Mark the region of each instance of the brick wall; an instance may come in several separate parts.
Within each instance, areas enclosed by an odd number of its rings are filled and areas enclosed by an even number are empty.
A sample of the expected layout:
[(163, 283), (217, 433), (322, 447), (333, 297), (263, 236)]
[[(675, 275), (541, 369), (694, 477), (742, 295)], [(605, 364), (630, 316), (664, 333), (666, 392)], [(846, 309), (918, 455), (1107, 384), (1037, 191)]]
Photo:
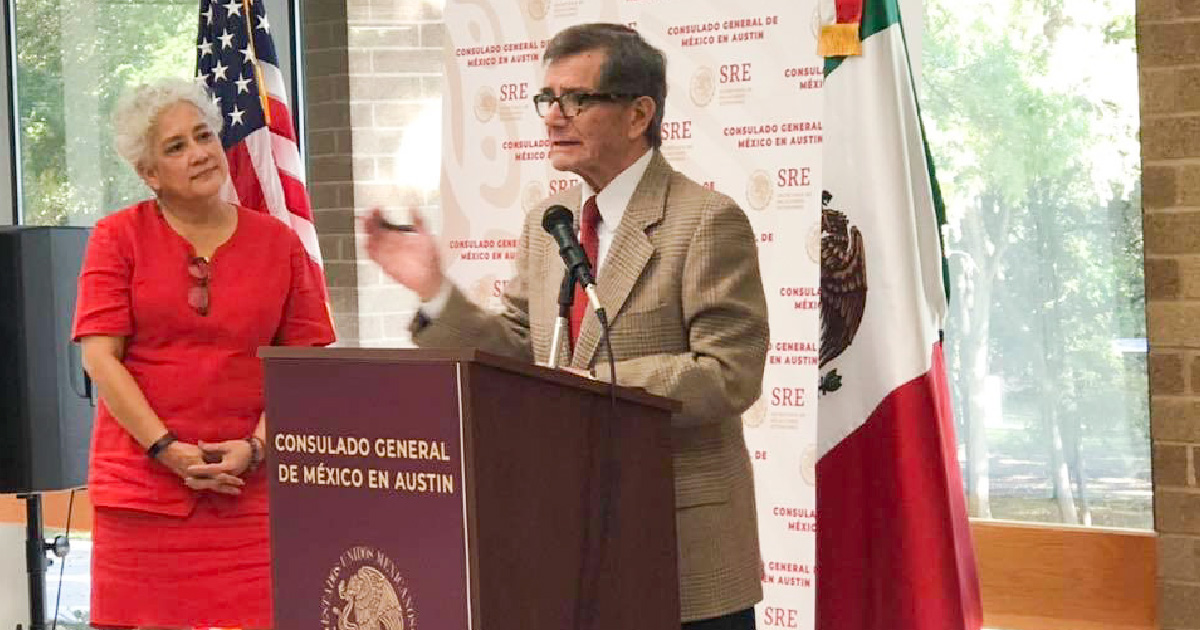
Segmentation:
[(305, 3), (303, 11), (304, 83), (307, 123), (306, 134), (308, 153), (308, 186), (325, 267), (335, 325), (340, 343), (353, 345), (358, 339), (357, 302), (358, 296), (353, 227), (353, 183), (351, 134), (349, 130), (349, 83), (346, 19), (347, 8), (343, 2)]
[[(309, 181), (338, 333), (341, 345), (402, 346), (410, 343), (406, 327), (417, 305), (414, 295), (389, 280), (364, 256), (354, 217), (377, 205), (404, 219), (410, 206), (416, 206), (437, 225), (437, 173), (414, 180), (411, 165), (396, 156), (406, 138), (421, 115), (437, 109), (443, 83), (442, 46), (445, 38), (440, 8), (421, 0), (331, 0), (304, 4), (306, 83), (308, 105)], [(419, 156), (426, 162), (439, 154), (440, 139), (400, 156)]]
[(1200, 2), (1193, 0), (1139, 0), (1137, 20), (1141, 93), (1144, 220), (1150, 356), (1151, 415), (1156, 529), (1159, 533), (1159, 582), (1161, 627), (1165, 630), (1200, 630), (1200, 492), (1196, 472), (1197, 448), (1200, 444)]

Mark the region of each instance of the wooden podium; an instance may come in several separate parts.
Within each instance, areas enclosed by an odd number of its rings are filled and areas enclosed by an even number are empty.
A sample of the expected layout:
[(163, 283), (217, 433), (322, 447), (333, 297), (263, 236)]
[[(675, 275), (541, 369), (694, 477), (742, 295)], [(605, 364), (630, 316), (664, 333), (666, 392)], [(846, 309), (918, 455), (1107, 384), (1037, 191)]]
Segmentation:
[(678, 630), (680, 613), (669, 419), (677, 403), (628, 388), (617, 388), (615, 407), (606, 384), (472, 350), (428, 350), (270, 347), (259, 350), (265, 366), (276, 628), (340, 630)]

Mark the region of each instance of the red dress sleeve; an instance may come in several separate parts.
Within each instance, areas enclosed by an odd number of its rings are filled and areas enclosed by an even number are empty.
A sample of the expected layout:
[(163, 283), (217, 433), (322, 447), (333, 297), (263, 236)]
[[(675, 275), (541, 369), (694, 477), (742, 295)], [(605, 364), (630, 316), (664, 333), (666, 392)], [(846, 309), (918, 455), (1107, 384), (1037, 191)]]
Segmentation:
[(75, 342), (88, 335), (102, 335), (118, 337), (129, 337), (134, 332), (131, 311), (131, 293), (132, 261), (128, 249), (123, 242), (115, 221), (103, 220), (98, 222), (89, 237), (79, 280), (73, 335)]
[(306, 251), (299, 239), (292, 234), (290, 255), (291, 281), (284, 307), (283, 317), (274, 339), (275, 345), (290, 346), (325, 346), (336, 340), (326, 300), (322, 272)]

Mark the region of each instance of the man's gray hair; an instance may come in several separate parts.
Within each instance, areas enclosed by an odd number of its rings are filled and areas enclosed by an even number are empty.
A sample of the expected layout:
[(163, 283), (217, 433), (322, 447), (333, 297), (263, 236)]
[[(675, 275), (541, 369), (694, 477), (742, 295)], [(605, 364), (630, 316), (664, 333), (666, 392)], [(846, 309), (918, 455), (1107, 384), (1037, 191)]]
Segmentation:
[(659, 147), (662, 141), (661, 130), (667, 92), (666, 61), (662, 51), (649, 44), (633, 29), (620, 24), (602, 23), (589, 23), (570, 27), (556, 34), (548, 43), (543, 56), (543, 64), (549, 64), (560, 59), (595, 50), (603, 51), (606, 58), (597, 91), (633, 94), (652, 98), (656, 106), (655, 114), (645, 132), (645, 137), (650, 147)]
[(164, 78), (128, 89), (119, 99), (113, 114), (114, 139), (116, 149), (120, 156), (136, 169), (147, 164), (152, 154), (150, 144), (156, 131), (158, 119), (165, 110), (178, 103), (188, 103), (194, 105), (214, 132), (219, 134), (222, 127), (222, 117), (206, 88), (193, 80), (174, 78)]

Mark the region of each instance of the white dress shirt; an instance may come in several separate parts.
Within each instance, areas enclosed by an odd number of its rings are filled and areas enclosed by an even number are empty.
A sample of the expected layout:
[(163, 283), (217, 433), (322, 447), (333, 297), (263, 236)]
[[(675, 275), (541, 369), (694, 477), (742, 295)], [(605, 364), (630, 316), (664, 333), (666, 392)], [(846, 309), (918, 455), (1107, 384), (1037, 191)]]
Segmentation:
[[(592, 261), (597, 276), (613, 241), (616, 230), (632, 197), (650, 162), (653, 152), (648, 150), (640, 158), (614, 178), (597, 196), (596, 203), (602, 219), (597, 229), (598, 243), (597, 261)], [(582, 198), (584, 202), (595, 193), (586, 181), (582, 183)]]

